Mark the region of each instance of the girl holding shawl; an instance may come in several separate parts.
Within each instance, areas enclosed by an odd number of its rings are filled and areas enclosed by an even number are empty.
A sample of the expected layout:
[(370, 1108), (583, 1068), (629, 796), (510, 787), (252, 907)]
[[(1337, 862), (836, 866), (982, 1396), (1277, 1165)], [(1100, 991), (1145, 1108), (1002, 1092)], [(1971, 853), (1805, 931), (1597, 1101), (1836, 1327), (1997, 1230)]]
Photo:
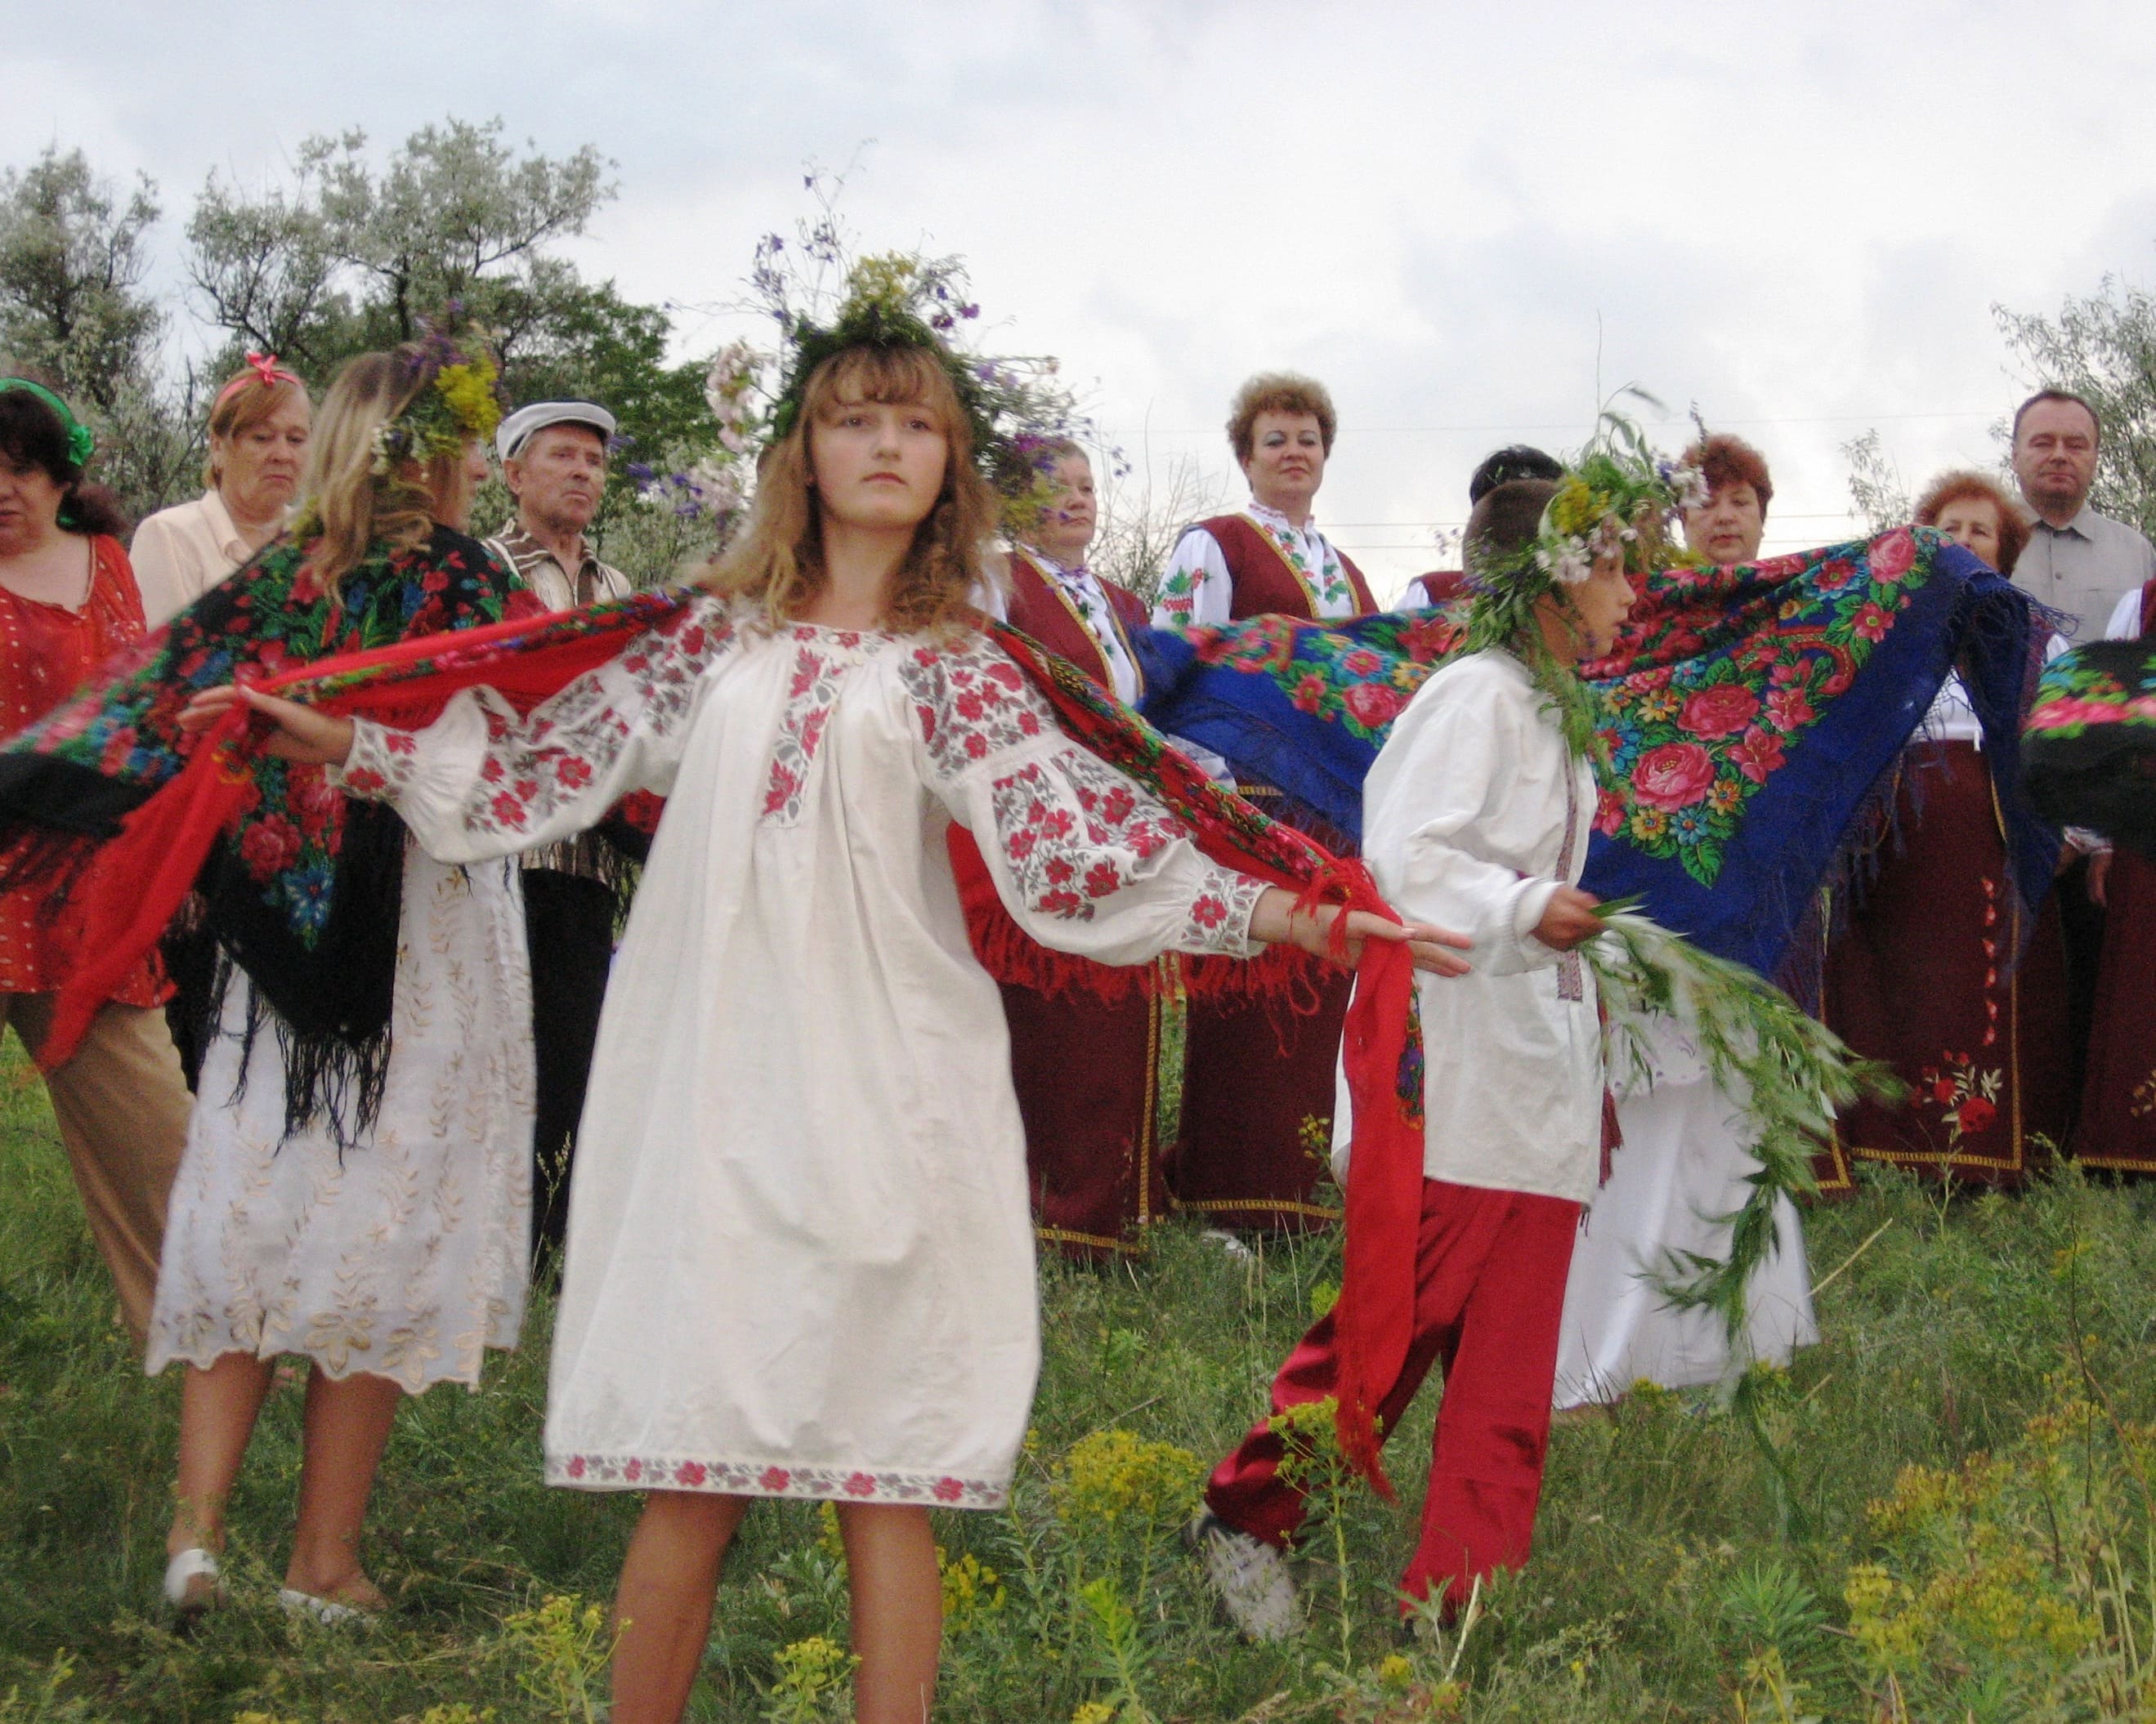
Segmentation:
[[(225, 964), (169, 1214), (150, 1329), (146, 1368), (186, 1364), (167, 1596), (184, 1613), (214, 1602), (225, 1508), (279, 1355), (311, 1360), (297, 1524), (282, 1598), (286, 1609), (329, 1621), (382, 1606), (357, 1549), (365, 1505), (398, 1399), (442, 1380), (476, 1383), (485, 1348), (514, 1345), (523, 1311), (532, 1089), (528, 985), (516, 875), (506, 864), (458, 870), (428, 858), (386, 810), (347, 803), (316, 767), (235, 757), (216, 762), (239, 800), (200, 883)], [(10, 751), (0, 782), (8, 819), (44, 828), (27, 843), (90, 848), (165, 783), (180, 788), (192, 743), (177, 721), (194, 691), (339, 653), (503, 619), (512, 580), (461, 530), (477, 473), (473, 454), (495, 413), (492, 366), (434, 335), (421, 344), (353, 359), (322, 404), (295, 526), (153, 636), (118, 677), (64, 706)], [(63, 886), (97, 930), (112, 903), (142, 899), (160, 861), (116, 845), (77, 859)]]
[[(669, 794), (605, 1004), (574, 1181), (545, 1442), (549, 1480), (574, 1488), (650, 1491), (620, 1578), (613, 1717), (620, 1724), (678, 1718), (700, 1665), (725, 1549), (752, 1500), (788, 1496), (837, 1502), (853, 1591), (857, 1718), (918, 1724), (933, 1694), (941, 1598), (929, 1507), (994, 1508), (1006, 1499), (1037, 1372), (1038, 1318), (1021, 1126), (997, 988), (971, 949), (947, 843), (955, 824), (972, 834), (1004, 911), (1041, 944), (1113, 965), (1143, 965), (1166, 951), (1244, 957), (1265, 942), (1405, 941), (1409, 931), (1366, 913), (1294, 912), (1291, 893), (1211, 861), (1152, 791), (1085, 748), (971, 607), (993, 509), (972, 459), (993, 428), (973, 420), (965, 368), (902, 305), (859, 290), (829, 331), (801, 322), (749, 528), (697, 595), (524, 716), (492, 688), (469, 688), (418, 734), (327, 716), (250, 692), (290, 757), (331, 762), (345, 791), (389, 801), (437, 856), (473, 864), (576, 833), (638, 788)], [(1418, 963), (1455, 966), (1433, 931), (1416, 931)]]

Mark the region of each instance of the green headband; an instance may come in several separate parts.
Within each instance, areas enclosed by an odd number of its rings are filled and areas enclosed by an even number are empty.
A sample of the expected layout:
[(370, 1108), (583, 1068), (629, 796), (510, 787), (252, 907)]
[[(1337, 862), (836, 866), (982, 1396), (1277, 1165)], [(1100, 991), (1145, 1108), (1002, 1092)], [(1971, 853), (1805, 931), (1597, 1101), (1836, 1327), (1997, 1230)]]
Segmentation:
[(26, 377), (0, 377), (0, 393), (13, 392), (27, 393), (48, 405), (59, 418), (66, 435), (68, 456), (79, 474), (85, 466), (97, 447), (93, 432), (78, 420), (66, 403), (51, 390)]

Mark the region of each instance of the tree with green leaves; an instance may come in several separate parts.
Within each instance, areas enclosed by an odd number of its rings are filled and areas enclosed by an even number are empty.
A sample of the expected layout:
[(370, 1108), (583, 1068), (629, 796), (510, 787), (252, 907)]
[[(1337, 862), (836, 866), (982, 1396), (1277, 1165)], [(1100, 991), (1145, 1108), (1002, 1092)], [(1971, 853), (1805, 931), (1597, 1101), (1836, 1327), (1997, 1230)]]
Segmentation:
[[(670, 323), (663, 310), (626, 301), (610, 282), (588, 283), (559, 251), (614, 194), (606, 159), (590, 144), (558, 159), (506, 142), (499, 118), (480, 124), (455, 119), (421, 127), (376, 166), (361, 131), (306, 140), (290, 182), (249, 193), (212, 174), (187, 225), (188, 274), (208, 321), (228, 335), (228, 363), (249, 347), (277, 352), (319, 386), (351, 355), (408, 340), (422, 320), (453, 300), (495, 339), (512, 401), (572, 396), (602, 400), (616, 415), (630, 448), (653, 460), (708, 439), (714, 429), (702, 400), (701, 366), (667, 362)], [(616, 474), (608, 514), (623, 502), (629, 482)]]
[(2090, 501), (2097, 511), (2156, 536), (2156, 295), (2107, 276), (2094, 295), (2067, 299), (2056, 319), (1994, 305), (1993, 312), (2010, 348), (2023, 363), (2034, 387), (2056, 387), (2081, 394), (2095, 407), (2102, 422), (2097, 472)]
[(162, 352), (168, 316), (141, 286), (151, 266), (146, 237), (161, 214), (154, 183), (141, 175), (131, 188), (97, 177), (80, 149), (63, 153), (53, 145), (27, 169), (0, 171), (0, 355), (11, 367), (41, 374), (59, 387), (95, 428), (103, 450), (93, 475), (118, 491), (125, 507), (139, 515), (188, 488), (201, 454), (191, 411), (192, 382), (176, 393), (163, 373)]

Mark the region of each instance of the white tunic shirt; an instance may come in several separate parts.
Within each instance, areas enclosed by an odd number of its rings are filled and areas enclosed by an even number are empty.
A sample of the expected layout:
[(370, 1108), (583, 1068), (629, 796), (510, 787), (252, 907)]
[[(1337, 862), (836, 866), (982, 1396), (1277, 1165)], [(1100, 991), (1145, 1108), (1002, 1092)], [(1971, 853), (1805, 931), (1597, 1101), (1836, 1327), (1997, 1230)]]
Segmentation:
[(1243, 954), (1260, 883), (1212, 865), (1151, 794), (1067, 739), (1022, 672), (980, 635), (949, 642), (802, 625), (754, 631), (708, 595), (521, 719), (491, 690), (466, 691), (418, 738), (363, 724), (341, 781), (349, 793), (390, 796), (418, 838), (444, 860), (494, 856), (575, 832), (639, 788), (670, 795), (608, 990), (573, 1180), (545, 1446), (550, 1480), (590, 1488), (651, 1488), (984, 1507), (1003, 1501), (1024, 1432), (1038, 1362), (1038, 1315), (1023, 1142), (998, 988), (973, 955), (946, 846), (952, 820), (973, 832), (1010, 913), (1040, 942), (1112, 963), (1142, 963), (1168, 950)]
[[(1186, 528), (1170, 556), (1153, 616), (1155, 627), (1171, 628), (1222, 624), (1230, 620), (1235, 583), (1219, 542), (1201, 526)], [(1336, 550), (1312, 521), (1296, 528), (1284, 514), (1254, 501), (1240, 512), (1274, 543), (1302, 582), (1317, 618), (1353, 618), (1361, 612), (1360, 600)]]
[(223, 581), (253, 553), (237, 530), (217, 490), (213, 488), (195, 501), (176, 505), (146, 517), (138, 526), (130, 547), (130, 559), (141, 597), (146, 627), (154, 631)]
[(1426, 1178), (1583, 1201), (1594, 1193), (1599, 1167), (1603, 1086), (1601, 1039), (1593, 975), (1575, 955), (1561, 955), (1532, 934), (1558, 884), (1578, 883), (1597, 798), (1590, 765), (1573, 757), (1523, 665), (1509, 654), (1491, 650), (1462, 657), (1431, 675), (1399, 718), (1364, 782), (1364, 852), (1382, 894), (1406, 919), (1456, 929), (1472, 939), (1471, 973), (1455, 978), (1416, 976), (1425, 1055)]

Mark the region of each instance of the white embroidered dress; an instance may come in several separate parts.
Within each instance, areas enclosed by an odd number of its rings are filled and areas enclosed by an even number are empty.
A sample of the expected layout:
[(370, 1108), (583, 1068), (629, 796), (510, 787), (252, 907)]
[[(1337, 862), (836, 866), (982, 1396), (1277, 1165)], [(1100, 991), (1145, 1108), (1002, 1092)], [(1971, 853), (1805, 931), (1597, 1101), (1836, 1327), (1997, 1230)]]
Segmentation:
[(495, 855), (570, 834), (639, 788), (670, 795), (606, 998), (574, 1176), (545, 1444), (549, 1480), (589, 1488), (662, 1488), (988, 1508), (1004, 1501), (1024, 1430), (1038, 1364), (1038, 1311), (1020, 1125), (998, 988), (972, 954), (945, 845), (952, 820), (973, 831), (1010, 913), (1044, 943), (1112, 962), (1142, 962), (1168, 949), (1244, 954), (1260, 883), (1210, 864), (1150, 794), (1068, 740), (1014, 664), (978, 635), (952, 644), (803, 625), (758, 632), (708, 595), (521, 719), (489, 690), (466, 691), (417, 737), (363, 724), (342, 777), (347, 791), (391, 797), (411, 828), (445, 860)]
[(176, 1358), (206, 1367), (223, 1353), (305, 1354), (334, 1378), (360, 1372), (387, 1377), (414, 1394), (439, 1380), (477, 1383), (485, 1349), (515, 1347), (526, 1301), (534, 1090), (529, 972), (521, 890), (514, 864), (497, 862), (464, 870), (443, 865), (407, 839), (392, 1015), (392, 1049), (376, 1128), (341, 1153), (327, 1126), (311, 1126), (285, 1139), (285, 1070), (276, 1029), (265, 1021), (249, 1049), (243, 1036), (251, 985), (238, 977), (228, 989), (218, 1032), (206, 1048), (186, 1146), (171, 1199), (146, 1362), (151, 1375)]

